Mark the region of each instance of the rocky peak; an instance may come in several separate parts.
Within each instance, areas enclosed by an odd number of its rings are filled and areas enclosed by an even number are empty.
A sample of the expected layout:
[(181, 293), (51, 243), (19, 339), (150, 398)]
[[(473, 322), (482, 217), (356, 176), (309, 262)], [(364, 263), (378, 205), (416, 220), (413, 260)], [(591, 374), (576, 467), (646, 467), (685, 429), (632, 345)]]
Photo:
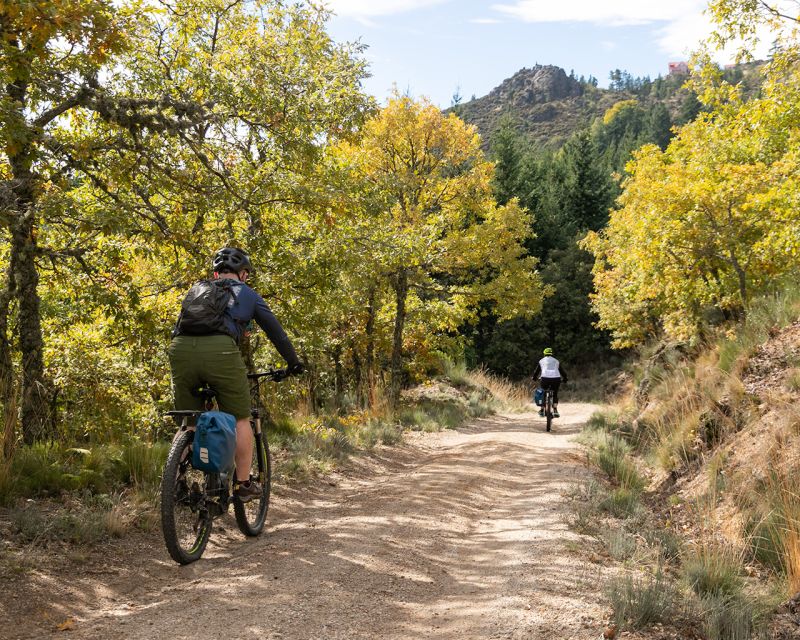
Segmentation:
[(489, 96), (507, 103), (519, 105), (544, 103), (579, 96), (583, 94), (583, 88), (580, 82), (568, 76), (562, 68), (551, 65), (537, 65), (532, 68), (524, 68), (516, 73), (490, 92)]

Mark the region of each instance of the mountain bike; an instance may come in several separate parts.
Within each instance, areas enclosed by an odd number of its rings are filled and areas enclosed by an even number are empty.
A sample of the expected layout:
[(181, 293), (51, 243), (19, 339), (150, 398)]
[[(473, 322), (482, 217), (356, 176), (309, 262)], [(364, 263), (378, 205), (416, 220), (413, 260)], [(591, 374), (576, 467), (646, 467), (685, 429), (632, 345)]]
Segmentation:
[[(165, 415), (174, 419), (180, 427), (175, 436), (163, 470), (160, 492), (162, 529), (167, 549), (173, 560), (183, 565), (196, 561), (202, 556), (210, 536), (214, 519), (226, 513), (232, 503), (237, 525), (245, 536), (257, 536), (263, 531), (270, 500), (271, 463), (267, 437), (261, 426), (260, 382), (265, 379), (278, 382), (286, 378), (289, 373), (283, 368), (248, 375), (251, 394), (251, 425), (255, 439), (253, 468), (257, 470), (256, 480), (262, 485), (262, 494), (245, 503), (232, 494), (233, 473), (208, 473), (192, 467), (192, 449), (195, 432), (194, 424), (203, 411), (187, 410), (168, 411)], [(216, 391), (206, 384), (196, 391), (208, 411), (213, 408)]]

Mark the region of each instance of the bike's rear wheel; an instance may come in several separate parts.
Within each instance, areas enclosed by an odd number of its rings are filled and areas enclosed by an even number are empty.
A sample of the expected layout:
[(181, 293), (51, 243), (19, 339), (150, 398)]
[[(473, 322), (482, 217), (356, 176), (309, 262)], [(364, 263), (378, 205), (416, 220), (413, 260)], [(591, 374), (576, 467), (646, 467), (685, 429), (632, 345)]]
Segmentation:
[(191, 466), (191, 445), (194, 435), (194, 431), (184, 431), (174, 440), (164, 468), (161, 485), (161, 510), (162, 528), (166, 546), (171, 557), (180, 564), (188, 564), (199, 559), (205, 550), (212, 528), (212, 516), (208, 510), (205, 497), (205, 474)]
[(235, 516), (238, 527), (246, 536), (258, 536), (263, 530), (269, 505), (271, 486), (271, 460), (266, 435), (263, 431), (255, 435), (254, 458), (252, 468), (257, 474), (256, 479), (262, 487), (262, 493), (258, 496), (245, 503), (234, 496), (233, 503)]
[(545, 412), (546, 416), (546, 431), (550, 433), (553, 417), (553, 403), (552, 392), (547, 393), (546, 408)]

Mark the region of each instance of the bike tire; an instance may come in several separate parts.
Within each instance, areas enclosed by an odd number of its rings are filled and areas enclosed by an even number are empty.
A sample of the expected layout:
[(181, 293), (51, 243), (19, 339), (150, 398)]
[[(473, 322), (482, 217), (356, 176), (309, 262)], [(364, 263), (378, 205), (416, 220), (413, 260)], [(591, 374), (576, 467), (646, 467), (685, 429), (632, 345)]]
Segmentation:
[(548, 394), (546, 406), (546, 431), (550, 433), (553, 417), (553, 410), (552, 395)]
[(254, 454), (258, 475), (257, 479), (262, 486), (262, 492), (260, 496), (244, 503), (238, 498), (234, 496), (233, 500), (234, 512), (237, 525), (242, 533), (249, 537), (258, 536), (263, 531), (269, 506), (271, 487), (271, 459), (266, 434), (263, 430), (260, 434), (255, 434), (255, 441)]
[[(188, 459), (191, 455), (191, 445), (194, 435), (194, 431), (184, 431), (174, 440), (164, 467), (161, 484), (161, 510), (162, 530), (167, 549), (173, 560), (182, 565), (190, 564), (201, 557), (207, 545), (211, 533), (213, 517), (208, 510), (195, 512), (189, 507), (190, 494), (179, 497), (179, 493), (183, 488), (181, 482), (186, 486), (186, 479), (181, 480), (180, 475), (183, 470), (184, 476), (191, 467)], [(197, 520), (193, 526), (194, 534), (182, 535), (184, 524), (188, 524), (193, 519)]]

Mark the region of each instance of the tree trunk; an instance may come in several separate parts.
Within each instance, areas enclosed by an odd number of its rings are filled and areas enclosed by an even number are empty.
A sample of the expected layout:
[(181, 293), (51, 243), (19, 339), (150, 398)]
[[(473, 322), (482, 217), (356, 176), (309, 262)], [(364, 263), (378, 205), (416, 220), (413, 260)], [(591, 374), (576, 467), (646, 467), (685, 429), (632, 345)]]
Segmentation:
[(361, 363), (361, 358), (359, 353), (358, 346), (355, 340), (351, 340), (350, 344), (352, 360), (354, 388), (354, 396), (359, 408), (364, 408), (364, 390), (363, 371)]
[(250, 333), (246, 331), (242, 336), (239, 345), (239, 350), (247, 369), (248, 373), (255, 373), (254, 351), (255, 351), (254, 347), (252, 343)]
[(11, 258), (11, 267), (14, 277), (18, 302), (18, 321), (19, 341), (22, 358), (22, 399), (21, 414), (23, 439), (26, 444), (54, 437), (50, 417), (50, 392), (44, 376), (43, 340), (40, 313), (40, 299), (38, 293), (39, 276), (34, 259), (36, 248), (33, 218), (32, 203), (28, 202), (23, 210), (18, 202), (18, 214), (12, 225)]
[(731, 260), (730, 261), (733, 268), (737, 276), (740, 297), (742, 302), (742, 307), (746, 312), (748, 300), (747, 285), (746, 272), (742, 267), (733, 249), (729, 250)]
[(376, 294), (374, 288), (370, 292), (368, 302), (368, 313), (365, 331), (367, 339), (365, 361), (367, 405), (370, 409), (375, 405), (375, 374), (374, 370), (375, 326), (376, 309), (375, 308), (375, 300)]
[(15, 291), (13, 274), (9, 267), (6, 285), (0, 293), (0, 402), (3, 408), (2, 415), (2, 453), (7, 460), (12, 454), (16, 438), (17, 409), (18, 401), (13, 367), (11, 343), (8, 334), (8, 327), (11, 304)]
[(20, 75), (6, 86), (6, 92), (14, 107), (8, 118), (7, 126), (13, 135), (5, 150), (8, 158), (12, 176), (11, 187), (12, 202), (9, 208), (12, 219), (10, 227), (11, 235), (10, 266), (15, 286), (15, 294), (18, 300), (18, 321), (19, 343), (22, 359), (22, 401), (21, 412), (23, 439), (27, 444), (54, 436), (50, 414), (49, 390), (44, 378), (43, 341), (38, 290), (39, 275), (35, 263), (37, 249), (35, 235), (35, 185), (37, 178), (32, 169), (36, 154), (33, 143), (36, 133), (26, 124), (25, 115), (28, 88), (24, 70), (20, 70)]
[(404, 324), (406, 315), (406, 301), (408, 293), (408, 276), (406, 271), (402, 271), (393, 278), (393, 286), (396, 298), (396, 310), (393, 337), (393, 344), (390, 367), (391, 371), (390, 405), (394, 411), (399, 407), (402, 384), (403, 368), (402, 353)]
[(337, 412), (341, 410), (343, 404), (344, 388), (344, 381), (343, 370), (341, 360), (342, 349), (341, 346), (337, 345), (331, 354), (334, 364), (334, 401)]

